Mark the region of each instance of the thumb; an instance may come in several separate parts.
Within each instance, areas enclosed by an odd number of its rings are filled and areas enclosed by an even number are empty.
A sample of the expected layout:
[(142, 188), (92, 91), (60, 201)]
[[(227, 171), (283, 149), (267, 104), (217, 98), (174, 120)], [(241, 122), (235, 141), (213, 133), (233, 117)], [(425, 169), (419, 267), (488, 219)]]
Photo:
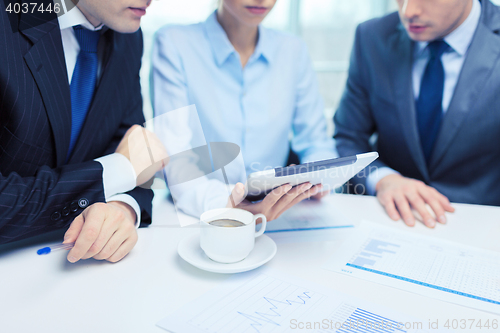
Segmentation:
[(229, 208), (234, 208), (238, 205), (244, 200), (245, 196), (245, 186), (241, 183), (237, 183), (233, 189), (228, 200), (228, 202), (226, 207)]
[(64, 240), (63, 243), (70, 243), (75, 242), (79, 235), (83, 227), (84, 223), (84, 219), (83, 214), (81, 214), (75, 218), (66, 232), (64, 236)]

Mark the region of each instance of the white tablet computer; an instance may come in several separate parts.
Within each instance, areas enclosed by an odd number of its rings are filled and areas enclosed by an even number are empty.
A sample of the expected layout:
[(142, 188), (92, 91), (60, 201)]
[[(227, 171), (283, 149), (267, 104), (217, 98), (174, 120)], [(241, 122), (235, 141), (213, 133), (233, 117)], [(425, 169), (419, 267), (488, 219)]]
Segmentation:
[(318, 184), (322, 184), (325, 190), (332, 190), (341, 186), (379, 157), (378, 152), (371, 152), (353, 156), (312, 162), (299, 165), (273, 169), (250, 174), (247, 181), (247, 199), (253, 201), (263, 199), (267, 193), (280, 186), (285, 184), (289, 184), (293, 186), (308, 182), (314, 185)]

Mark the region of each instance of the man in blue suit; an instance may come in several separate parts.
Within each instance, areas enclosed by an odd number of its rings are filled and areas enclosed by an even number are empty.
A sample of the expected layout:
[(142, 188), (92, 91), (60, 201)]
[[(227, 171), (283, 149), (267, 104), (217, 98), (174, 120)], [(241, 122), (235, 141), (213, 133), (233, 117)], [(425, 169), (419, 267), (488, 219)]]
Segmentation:
[[(67, 13), (57, 17), (53, 0), (37, 1), (36, 10), (24, 10), (24, 2), (16, 0), (0, 0), (0, 244), (18, 240), (58, 229), (68, 228), (65, 237), (65, 243), (75, 242), (75, 247), (67, 254), (70, 262), (91, 258), (115, 262), (121, 259), (133, 248), (137, 241), (136, 227), (151, 220), (152, 191), (135, 187), (143, 183), (162, 167), (161, 158), (166, 156), (163, 146), (154, 135), (138, 125), (144, 123), (139, 78), (143, 45), (139, 21), (152, 0), (80, 0), (75, 8), (68, 8), (72, 1), (65, 1)], [(155, 156), (151, 162), (149, 151)]]
[[(488, 0), (398, 0), (399, 12), (363, 23), (357, 29), (346, 89), (335, 118), (337, 147), (340, 155), (344, 156), (374, 150), (379, 152), (381, 158), (355, 180), (358, 193), (363, 189), (370, 194), (375, 194), (393, 220), (402, 218), (409, 227), (415, 224), (412, 208), (420, 214), (426, 226), (434, 227), (437, 222), (446, 223), (445, 211), (453, 212), (448, 200), (455, 202), (490, 205), (500, 205), (500, 55), (500, 9)], [(434, 214), (427, 209), (428, 204)]]

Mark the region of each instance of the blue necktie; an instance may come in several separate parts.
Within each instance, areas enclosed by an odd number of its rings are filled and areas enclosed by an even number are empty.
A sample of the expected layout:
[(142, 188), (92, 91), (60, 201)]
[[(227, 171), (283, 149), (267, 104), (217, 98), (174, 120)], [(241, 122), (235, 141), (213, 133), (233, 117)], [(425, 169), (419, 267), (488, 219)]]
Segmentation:
[(71, 137), (70, 145), (67, 156), (68, 161), (77, 141), (93, 98), (97, 79), (98, 59), (97, 49), (100, 36), (100, 31), (91, 31), (80, 26), (74, 26), (74, 30), (76, 38), (80, 46), (80, 50), (75, 67), (70, 85), (72, 112)]
[(442, 102), (443, 98), (445, 74), (443, 65), (441, 59), (442, 54), (449, 48), (448, 44), (442, 40), (430, 42), (428, 46), (430, 53), (430, 58), (425, 70), (422, 80), (420, 90), (419, 97), (416, 103), (417, 119), (419, 134), (422, 147), (427, 164), (428, 166), (431, 156), (440, 128), (443, 115)]

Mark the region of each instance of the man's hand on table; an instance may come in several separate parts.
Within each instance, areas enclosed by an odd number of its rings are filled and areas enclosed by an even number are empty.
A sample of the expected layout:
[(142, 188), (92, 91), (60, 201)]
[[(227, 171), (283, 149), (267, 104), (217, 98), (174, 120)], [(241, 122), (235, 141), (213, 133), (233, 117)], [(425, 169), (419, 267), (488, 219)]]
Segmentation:
[(303, 200), (311, 197), (320, 193), (322, 189), (321, 185), (314, 186), (309, 183), (302, 184), (295, 187), (287, 184), (279, 187), (272, 191), (261, 201), (253, 203), (245, 199), (245, 188), (242, 183), (238, 183), (233, 190), (227, 206), (229, 208), (233, 207), (233, 201), (236, 207), (250, 212), (253, 214), (264, 214), (269, 222), (278, 218), (282, 213)]
[(70, 251), (67, 257), (68, 261), (74, 263), (81, 259), (93, 258), (99, 260), (106, 260), (112, 262), (116, 262), (120, 260), (128, 254), (136, 244), (138, 239), (137, 232), (135, 227), (136, 215), (133, 209), (128, 205), (122, 202), (117, 201), (106, 203), (96, 203), (88, 207), (71, 223), (70, 227), (65, 234), (63, 243), (68, 243), (75, 242), (75, 246)]
[[(377, 197), (380, 202), (384, 207), (390, 218), (396, 221), (402, 218), (405, 223), (409, 226), (415, 226), (415, 218), (411, 209), (412, 207), (421, 217), (423, 222), (427, 227), (431, 228), (435, 227), (436, 222), (446, 223), (445, 212), (454, 212), (454, 209), (447, 198), (435, 189), (418, 180), (404, 177), (398, 174), (392, 174), (381, 179), (376, 185)], [(425, 205), (429, 205), (433, 211), (436, 218), (433, 217)]]

